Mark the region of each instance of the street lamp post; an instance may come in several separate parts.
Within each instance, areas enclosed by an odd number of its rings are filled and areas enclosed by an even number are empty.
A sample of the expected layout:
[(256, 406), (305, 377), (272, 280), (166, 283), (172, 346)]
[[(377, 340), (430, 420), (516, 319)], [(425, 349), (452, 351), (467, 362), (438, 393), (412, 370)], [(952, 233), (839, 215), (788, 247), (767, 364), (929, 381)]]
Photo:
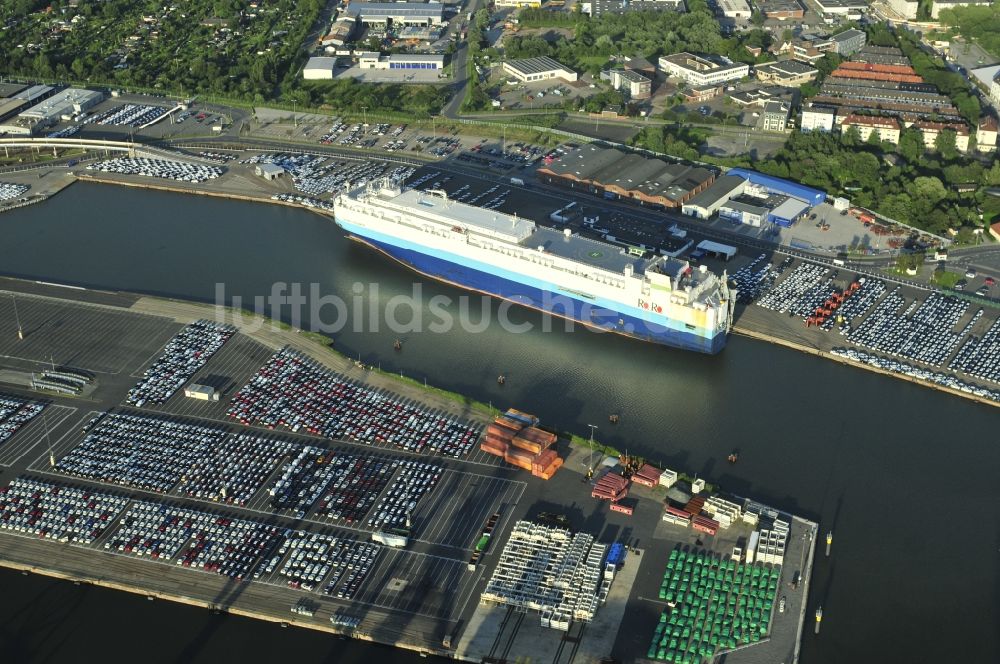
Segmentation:
[(598, 427), (592, 424), (587, 425), (590, 429), (590, 462), (588, 468), (588, 479), (593, 473), (593, 462), (594, 440), (594, 432)]
[(19, 317), (18, 311), (17, 310), (16, 299), (13, 293), (11, 295), (15, 316), (17, 327), (17, 333), (19, 341), (24, 339), (23, 329)]

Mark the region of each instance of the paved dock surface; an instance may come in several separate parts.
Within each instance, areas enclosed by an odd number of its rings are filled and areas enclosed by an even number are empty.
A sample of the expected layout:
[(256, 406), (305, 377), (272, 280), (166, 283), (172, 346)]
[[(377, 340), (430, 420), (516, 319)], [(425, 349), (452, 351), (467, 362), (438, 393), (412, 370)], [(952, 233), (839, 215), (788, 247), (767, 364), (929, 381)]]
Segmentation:
[[(0, 448), (0, 470), (8, 481), (22, 475), (159, 502), (360, 541), (371, 538), (367, 527), (330, 521), (312, 508), (299, 518), (270, 508), (266, 488), (280, 470), (276, 467), (244, 508), (186, 497), (176, 487), (165, 494), (122, 487), (64, 475), (51, 468), (51, 459), (61, 459), (84, 439), (83, 425), (98, 412), (115, 410), (221, 428), (232, 434), (243, 431), (313, 445), (332, 451), (431, 462), (443, 469), (438, 486), (420, 501), (411, 516), (414, 532), (407, 550), (384, 549), (353, 601), (290, 588), (275, 572), (241, 583), (215, 574), (103, 548), (113, 529), (91, 545), (59, 543), (0, 530), (3, 565), (270, 620), (341, 633), (328, 620), (337, 609), (362, 621), (349, 635), (419, 650), (455, 655), (442, 645), (449, 636), (463, 658), (475, 662), (493, 656), (560, 662), (590, 662), (611, 654), (626, 662), (644, 658), (663, 604), (651, 596), (662, 577), (669, 551), (677, 545), (702, 547), (721, 552), (732, 548), (736, 531), (712, 539), (660, 521), (663, 490), (634, 486), (630, 497), (638, 500), (632, 517), (609, 511), (606, 503), (591, 498), (585, 468), (600, 460), (581, 448), (561, 448), (567, 464), (551, 481), (540, 481), (475, 448), (465, 459), (405, 452), (385, 443), (365, 444), (237, 425), (224, 414), (229, 399), (277, 349), (291, 345), (337, 373), (435, 411), (483, 424), (489, 416), (477, 407), (357, 365), (303, 334), (208, 305), (68, 289), (4, 279), (0, 289), (16, 293), (19, 312), (30, 332), (23, 341), (0, 340), (0, 370), (11, 372), (38, 370), (54, 361), (92, 372), (96, 381), (88, 397), (39, 396), (12, 382), (0, 384), (0, 391), (45, 401), (48, 407)], [(634, 550), (612, 586), (611, 596), (592, 624), (575, 624), (568, 634), (540, 627), (537, 613), (506, 618), (506, 610), (479, 606), (479, 595), (514, 522), (545, 511), (565, 514), (571, 528), (591, 533), (600, 542), (622, 541)], [(218, 402), (193, 401), (178, 393), (162, 405), (137, 409), (122, 405), (124, 394), (159, 354), (163, 344), (185, 324), (201, 318), (233, 322), (241, 330), (191, 378), (217, 387), (224, 397)], [(484, 523), (495, 510), (502, 514), (488, 553), (473, 571), (466, 564)], [(797, 641), (792, 618), (799, 605), (790, 597), (787, 626), (778, 624), (772, 637), (782, 652), (793, 652)], [(305, 596), (320, 606), (312, 618), (290, 613), (290, 606)]]

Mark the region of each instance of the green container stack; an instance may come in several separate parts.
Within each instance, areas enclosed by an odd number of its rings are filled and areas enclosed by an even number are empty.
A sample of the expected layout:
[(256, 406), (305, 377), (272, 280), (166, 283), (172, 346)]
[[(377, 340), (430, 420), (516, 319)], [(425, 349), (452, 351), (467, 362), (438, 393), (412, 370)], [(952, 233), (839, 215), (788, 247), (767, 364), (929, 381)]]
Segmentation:
[(767, 634), (780, 576), (780, 566), (770, 567), (758, 562), (751, 565), (726, 559), (707, 551), (685, 551), (678, 547), (671, 551), (659, 591), (659, 599), (675, 604), (673, 608), (667, 608), (661, 615), (647, 653), (647, 658), (682, 664), (698, 664), (713, 659), (719, 651), (757, 642)]

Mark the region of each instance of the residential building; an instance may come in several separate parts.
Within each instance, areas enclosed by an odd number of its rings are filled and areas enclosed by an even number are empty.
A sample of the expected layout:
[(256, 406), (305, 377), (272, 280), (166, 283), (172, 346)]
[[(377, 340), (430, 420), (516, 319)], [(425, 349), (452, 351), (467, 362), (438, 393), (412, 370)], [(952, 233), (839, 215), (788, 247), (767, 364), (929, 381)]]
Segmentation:
[(901, 17), (910, 20), (916, 19), (918, 10), (918, 0), (888, 0), (889, 8)]
[(445, 22), (443, 14), (444, 6), (441, 2), (371, 2), (351, 1), (343, 12), (345, 16), (355, 18), (365, 25), (386, 25), (390, 23), (397, 27), (401, 25), (440, 25)]
[(989, 152), (997, 150), (998, 132), (998, 123), (995, 117), (988, 115), (981, 118), (976, 135), (976, 140), (977, 150), (981, 152)]
[(830, 40), (834, 45), (834, 51), (839, 55), (845, 57), (854, 53), (860, 50), (865, 46), (867, 37), (863, 31), (852, 28), (832, 36)]
[(718, 62), (686, 52), (659, 57), (659, 68), (669, 76), (679, 78), (694, 86), (718, 85), (728, 81), (743, 78), (749, 74), (749, 65), (742, 63), (726, 63)]
[(835, 52), (835, 42), (828, 40), (807, 40), (792, 44), (791, 54), (793, 59), (813, 64), (821, 59), (828, 53)]
[(955, 143), (956, 147), (959, 151), (964, 153), (968, 151), (970, 136), (969, 128), (964, 123), (951, 123), (927, 121), (917, 121), (909, 125), (922, 131), (924, 143), (927, 150), (935, 150), (937, 139), (941, 131), (949, 129), (955, 132)]
[(997, 72), (994, 76), (989, 87), (989, 97), (995, 107), (1000, 108), (1000, 72)]
[(831, 107), (821, 106), (810, 104), (807, 106), (803, 107), (800, 128), (802, 132), (811, 131), (832, 132), (835, 126), (836, 114), (836, 109)]
[(314, 80), (333, 79), (337, 60), (335, 57), (310, 57), (303, 70), (303, 78), (306, 80)]
[(397, 54), (383, 55), (373, 52), (365, 52), (359, 56), (359, 68), (364, 69), (395, 70), (438, 70), (443, 69), (445, 56), (441, 54)]
[(759, 80), (776, 84), (787, 87), (797, 87), (814, 80), (819, 73), (817, 69), (804, 62), (796, 60), (781, 61), (761, 64), (756, 66), (756, 75)]
[(645, 99), (651, 97), (651, 87), (652, 83), (650, 79), (637, 72), (623, 69), (616, 69), (611, 71), (610, 81), (612, 86), (617, 90), (627, 92), (630, 98), (635, 99)]
[(752, 16), (752, 11), (748, 0), (716, 0), (715, 4), (718, 12), (725, 18), (738, 19), (748, 19)]
[(898, 144), (900, 133), (900, 123), (896, 118), (890, 117), (850, 114), (841, 123), (841, 131), (846, 132), (851, 126), (856, 127), (862, 140), (867, 141), (872, 133), (876, 133), (881, 141)]
[(754, 4), (764, 17), (782, 20), (787, 19), (800, 18), (804, 18), (804, 7), (796, 0), (754, 0)]
[(504, 72), (525, 83), (559, 78), (568, 82), (573, 82), (577, 80), (579, 74), (547, 56), (508, 61), (503, 63)]
[(761, 117), (761, 126), (764, 131), (770, 131), (783, 132), (788, 130), (789, 106), (777, 101), (770, 101), (765, 104)]
[(957, 7), (974, 6), (989, 6), (993, 4), (993, 0), (933, 0), (931, 8), (931, 18), (935, 20), (939, 19), (941, 10), (952, 9)]

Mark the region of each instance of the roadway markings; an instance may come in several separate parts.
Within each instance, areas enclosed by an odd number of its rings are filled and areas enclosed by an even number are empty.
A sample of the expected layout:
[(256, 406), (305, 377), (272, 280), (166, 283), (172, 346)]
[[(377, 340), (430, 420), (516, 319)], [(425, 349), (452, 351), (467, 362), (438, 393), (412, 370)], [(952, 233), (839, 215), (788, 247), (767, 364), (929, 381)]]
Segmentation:
[(72, 407), (49, 404), (22, 429), (0, 447), (0, 466), (11, 467), (38, 445), (44, 445), (46, 440), (46, 426), (50, 437), (64, 422), (79, 409)]
[[(151, 339), (160, 339), (175, 326), (161, 318), (124, 311), (111, 311), (92, 305), (57, 302), (39, 296), (16, 294), (17, 317), (24, 331), (24, 340), (18, 340), (13, 337), (0, 340), (0, 357), (25, 364), (26, 370), (36, 370), (56, 364), (85, 370), (91, 373), (117, 375), (126, 369), (131, 359), (148, 348)], [(14, 298), (0, 296), (0, 320), (14, 320)], [(112, 353), (107, 347), (107, 339), (117, 340)]]

